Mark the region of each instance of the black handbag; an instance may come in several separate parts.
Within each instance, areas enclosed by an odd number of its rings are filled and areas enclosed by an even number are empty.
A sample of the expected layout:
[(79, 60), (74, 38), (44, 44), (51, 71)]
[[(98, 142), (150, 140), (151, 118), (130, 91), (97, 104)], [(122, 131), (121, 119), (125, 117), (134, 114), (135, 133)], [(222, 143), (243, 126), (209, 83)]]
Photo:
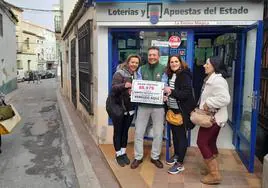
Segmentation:
[(109, 94), (106, 101), (106, 110), (110, 118), (120, 119), (123, 118), (124, 114), (126, 111), (126, 110), (123, 99), (121, 97), (121, 101), (119, 100), (120, 101), (119, 103), (115, 96), (112, 96), (112, 94)]

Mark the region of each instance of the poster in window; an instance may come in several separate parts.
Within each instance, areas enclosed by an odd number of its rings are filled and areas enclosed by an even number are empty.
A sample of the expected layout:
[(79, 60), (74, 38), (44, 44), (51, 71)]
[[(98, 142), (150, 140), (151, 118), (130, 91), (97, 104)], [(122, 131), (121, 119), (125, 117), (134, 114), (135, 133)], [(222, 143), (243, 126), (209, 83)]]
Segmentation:
[(124, 40), (118, 40), (118, 47), (119, 49), (123, 49), (126, 48), (126, 41)]
[(128, 39), (127, 42), (127, 46), (130, 47), (136, 47), (136, 40), (132, 39)]

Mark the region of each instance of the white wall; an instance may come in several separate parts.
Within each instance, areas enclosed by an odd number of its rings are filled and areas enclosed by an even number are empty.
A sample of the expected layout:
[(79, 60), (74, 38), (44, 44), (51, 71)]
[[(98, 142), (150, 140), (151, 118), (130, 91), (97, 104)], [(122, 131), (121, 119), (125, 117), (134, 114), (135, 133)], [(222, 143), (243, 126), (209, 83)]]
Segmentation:
[(98, 122), (97, 120), (98, 128), (98, 133), (100, 141), (100, 143), (111, 143), (112, 141), (112, 135), (113, 126), (108, 126), (108, 116), (105, 109), (105, 105), (106, 99), (108, 95), (108, 82), (109, 78), (108, 63), (108, 28), (106, 27), (98, 27), (97, 30), (98, 35), (97, 38), (97, 45), (98, 43), (97, 50), (97, 61), (98, 63), (97, 74), (98, 82), (97, 80), (98, 90), (98, 97), (97, 102), (98, 112), (97, 110), (98, 118)]
[[(28, 54), (18, 54), (17, 57), (18, 61), (19, 59), (22, 64), (22, 68), (24, 69), (21, 69), (25, 72), (28, 71), (28, 69), (29, 67), (29, 70), (33, 70), (38, 70), (37, 56), (34, 54), (32, 55)], [(30, 66), (28, 67), (28, 61), (30, 61)]]
[(47, 30), (43, 30), (42, 36), (45, 37), (44, 43), (43, 46), (45, 54), (44, 55), (44, 59), (47, 61), (56, 61), (56, 42), (55, 33)]
[(63, 27), (62, 29), (64, 29), (64, 27), (65, 27), (68, 20), (74, 8), (74, 7), (78, 0), (64, 0), (63, 3)]
[(16, 78), (16, 70), (17, 72), (16, 63), (16, 36), (15, 25), (4, 12), (0, 8), (0, 14), (2, 14), (3, 22), (3, 36), (0, 36), (0, 86), (15, 78)]

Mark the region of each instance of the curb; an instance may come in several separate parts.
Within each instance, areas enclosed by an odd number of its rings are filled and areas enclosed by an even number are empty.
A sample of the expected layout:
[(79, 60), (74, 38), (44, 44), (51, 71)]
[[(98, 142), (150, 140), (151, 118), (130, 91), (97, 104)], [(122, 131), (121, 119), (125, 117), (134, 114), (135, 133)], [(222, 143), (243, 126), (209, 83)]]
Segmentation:
[(90, 188), (88, 187), (101, 188), (100, 183), (96, 175), (88, 158), (87, 157), (84, 147), (80, 139), (69, 114), (63, 98), (59, 90), (57, 90), (57, 98), (60, 112), (66, 133), (67, 140), (74, 165), (76, 174), (80, 188)]

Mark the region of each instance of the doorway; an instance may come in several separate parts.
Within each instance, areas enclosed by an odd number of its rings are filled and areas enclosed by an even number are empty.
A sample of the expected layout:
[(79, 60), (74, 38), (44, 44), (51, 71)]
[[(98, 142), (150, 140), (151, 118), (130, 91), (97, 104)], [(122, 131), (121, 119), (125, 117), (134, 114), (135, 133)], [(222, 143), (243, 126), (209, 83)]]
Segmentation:
[[(233, 103), (235, 74), (234, 72), (236, 63), (237, 63), (239, 58), (239, 54), (237, 49), (239, 46), (238, 33), (222, 33), (216, 30), (210, 33), (196, 31), (194, 37), (194, 54), (193, 77), (193, 85), (197, 104), (201, 93), (201, 89), (203, 85), (203, 81), (206, 76), (204, 70), (203, 66), (208, 58), (212, 56), (219, 56), (223, 64), (225, 74), (223, 75), (228, 83), (231, 100), (230, 104), (228, 106), (228, 122), (225, 127), (221, 129), (217, 144), (219, 148), (230, 149), (235, 149), (233, 138), (234, 136), (233, 131), (235, 127), (232, 120), (233, 108)], [(197, 146), (196, 143), (198, 127), (192, 130), (192, 134), (191, 141), (192, 145)]]

